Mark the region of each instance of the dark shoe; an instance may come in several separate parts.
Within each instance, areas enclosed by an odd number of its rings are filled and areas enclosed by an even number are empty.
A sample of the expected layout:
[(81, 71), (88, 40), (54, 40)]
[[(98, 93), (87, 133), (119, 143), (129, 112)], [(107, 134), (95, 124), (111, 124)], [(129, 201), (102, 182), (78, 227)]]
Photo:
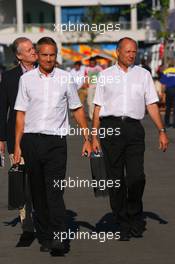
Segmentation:
[(41, 244), (40, 248), (40, 252), (50, 252), (51, 248), (51, 241), (47, 240), (45, 242), (44, 240)]
[(125, 232), (124, 231), (120, 232), (120, 237), (119, 241), (130, 241), (131, 236), (129, 232)]
[(139, 238), (143, 237), (143, 233), (146, 229), (146, 221), (142, 219), (141, 219), (139, 220), (138, 220), (132, 223), (131, 225), (130, 232), (132, 236), (132, 237)]
[(65, 248), (64, 243), (60, 241), (57, 239), (53, 240), (52, 240), (51, 244), (51, 248), (50, 252), (51, 256), (64, 256), (65, 252)]
[(35, 238), (35, 233), (33, 232), (24, 231), (20, 237), (19, 241), (16, 246), (17, 247), (29, 247), (31, 245)]
[(119, 241), (130, 241), (131, 236), (130, 233), (130, 227), (129, 223), (125, 221), (126, 222), (123, 222), (119, 223), (120, 238)]
[(122, 226), (121, 224), (120, 231), (120, 237), (119, 241), (130, 241), (131, 236), (130, 231), (130, 227), (128, 225)]
[(41, 245), (40, 248), (40, 252), (50, 252), (50, 248), (47, 247), (43, 245)]
[(132, 236), (132, 237), (139, 238), (143, 237), (144, 228), (143, 230), (143, 228), (133, 227), (132, 227), (130, 231), (130, 232)]

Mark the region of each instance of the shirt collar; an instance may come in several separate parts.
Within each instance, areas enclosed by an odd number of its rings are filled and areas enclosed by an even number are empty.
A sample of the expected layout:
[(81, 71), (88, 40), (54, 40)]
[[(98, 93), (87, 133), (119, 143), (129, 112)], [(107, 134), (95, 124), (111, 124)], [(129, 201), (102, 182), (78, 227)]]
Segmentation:
[(47, 76), (40, 71), (39, 66), (37, 67), (38, 73), (40, 78), (45, 78), (43, 77), (47, 78), (50, 77), (54, 77), (55, 73), (55, 68), (53, 68), (52, 72), (47, 75)]
[[(31, 71), (27, 69), (23, 64), (24, 63), (20, 63), (20, 64), (23, 74), (29, 71)], [(33, 66), (33, 70), (35, 67), (36, 66)]]
[(134, 64), (133, 64), (128, 67), (128, 71), (126, 72), (119, 66), (118, 62), (116, 62), (116, 67), (121, 71), (127, 73), (127, 72), (131, 71), (134, 66)]

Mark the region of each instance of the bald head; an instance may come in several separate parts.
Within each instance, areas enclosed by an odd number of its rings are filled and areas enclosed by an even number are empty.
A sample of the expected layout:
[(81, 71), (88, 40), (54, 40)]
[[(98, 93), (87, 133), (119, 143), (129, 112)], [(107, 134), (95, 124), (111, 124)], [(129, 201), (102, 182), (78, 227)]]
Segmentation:
[(129, 42), (131, 42), (135, 44), (135, 45), (137, 49), (137, 43), (134, 39), (127, 37), (123, 37), (125, 38), (121, 38), (118, 42), (118, 46), (117, 44), (118, 48), (117, 46), (118, 49), (122, 48), (122, 46)]
[(123, 70), (126, 71), (127, 71), (128, 67), (134, 64), (137, 52), (137, 45), (136, 41), (130, 38), (122, 38), (124, 39), (120, 39), (118, 43), (118, 47), (116, 53), (117, 53), (118, 63)]

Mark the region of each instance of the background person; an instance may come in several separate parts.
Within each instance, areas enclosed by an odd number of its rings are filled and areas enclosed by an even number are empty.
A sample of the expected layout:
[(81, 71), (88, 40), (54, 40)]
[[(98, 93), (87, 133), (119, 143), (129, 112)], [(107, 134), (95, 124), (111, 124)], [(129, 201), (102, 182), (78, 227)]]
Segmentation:
[(174, 60), (173, 60), (169, 62), (169, 64), (168, 68), (163, 71), (160, 78), (160, 82), (162, 85), (162, 89), (165, 89), (165, 110), (165, 124), (167, 128), (171, 126), (170, 121), (171, 108), (173, 105), (173, 123), (172, 125), (174, 129), (175, 127), (175, 73)]
[(94, 108), (93, 100), (94, 98), (97, 81), (99, 73), (103, 70), (102, 69), (97, 63), (95, 58), (91, 57), (89, 61), (89, 66), (86, 67), (85, 72), (86, 81), (84, 82), (86, 83), (88, 88), (87, 91), (87, 95), (88, 113), (89, 119), (92, 120)]
[[(18, 86), (20, 77), (27, 72), (33, 69), (36, 61), (37, 57), (34, 47), (32, 43), (29, 39), (22, 37), (15, 39), (12, 46), (13, 51), (19, 63), (16, 67), (2, 74), (2, 81), (0, 85), (0, 151), (5, 153), (5, 142), (7, 142), (7, 146), (11, 165), (13, 164), (13, 158), (15, 139), (15, 132), (16, 112), (14, 109), (15, 102), (18, 91)], [(34, 239), (34, 233), (33, 224), (31, 216), (32, 211), (32, 207), (30, 195), (28, 194), (26, 198), (26, 203), (24, 208), (19, 210), (20, 220), (21, 220), (23, 233), (20, 238), (18, 246), (24, 246)]]
[(78, 92), (79, 98), (80, 96), (80, 100), (83, 106), (85, 102), (87, 97), (87, 90), (85, 86), (84, 87), (84, 82), (85, 76), (84, 78), (85, 72), (85, 67), (86, 66), (82, 65), (81, 61), (76, 61), (73, 68), (70, 72), (76, 84)]
[(76, 83), (77, 87), (77, 90), (79, 90), (82, 86), (84, 82), (84, 77), (85, 67), (86, 66), (82, 65), (81, 61), (76, 61), (74, 64), (73, 69), (69, 72), (71, 73), (75, 83)]

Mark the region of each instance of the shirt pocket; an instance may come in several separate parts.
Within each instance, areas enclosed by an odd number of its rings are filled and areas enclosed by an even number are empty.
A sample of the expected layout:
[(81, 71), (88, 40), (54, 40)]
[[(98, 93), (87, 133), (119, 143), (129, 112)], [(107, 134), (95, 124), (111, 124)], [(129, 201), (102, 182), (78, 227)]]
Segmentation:
[(135, 100), (137, 100), (142, 99), (140, 98), (144, 96), (144, 92), (143, 85), (141, 84), (132, 84), (131, 87), (131, 98)]
[(50, 102), (53, 108), (60, 108), (64, 107), (65, 103), (66, 103), (66, 99), (65, 95), (58, 92), (53, 92), (50, 99), (51, 99)]

